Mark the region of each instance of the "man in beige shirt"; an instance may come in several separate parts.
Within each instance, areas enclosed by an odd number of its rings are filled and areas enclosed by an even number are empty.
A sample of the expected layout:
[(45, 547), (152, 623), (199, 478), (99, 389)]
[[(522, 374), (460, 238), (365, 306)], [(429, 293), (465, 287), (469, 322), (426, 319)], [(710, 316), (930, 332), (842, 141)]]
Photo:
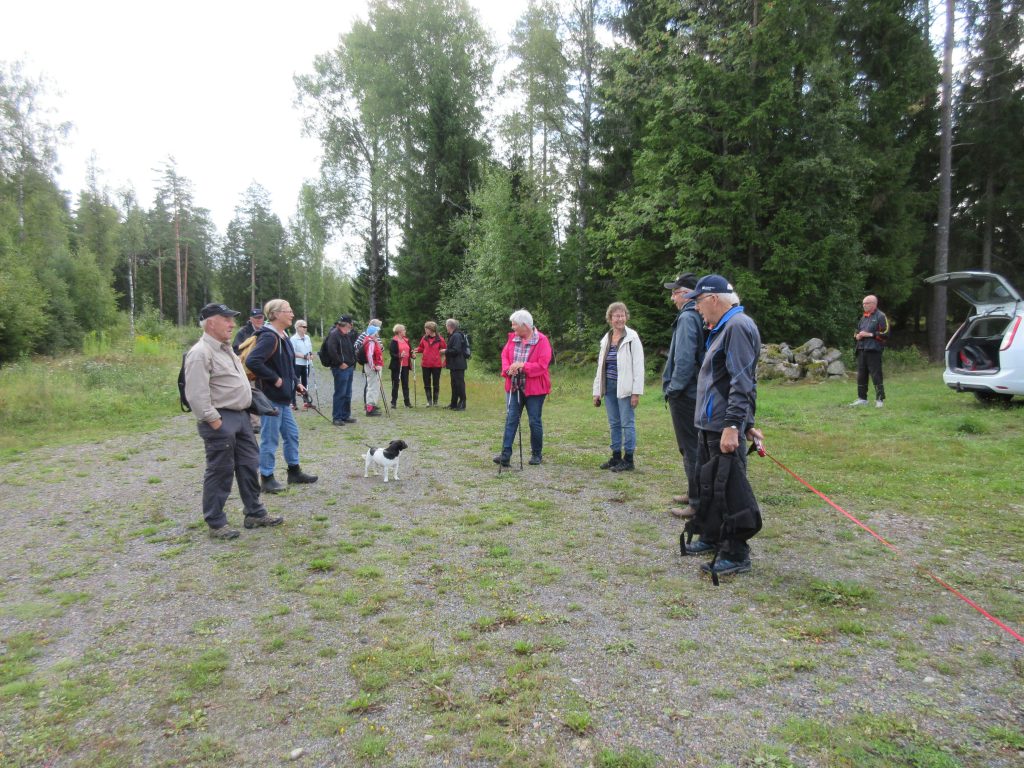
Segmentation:
[(241, 363), (230, 344), (238, 313), (225, 305), (210, 303), (200, 310), (200, 325), (204, 331), (203, 336), (189, 351), (184, 362), (186, 398), (198, 420), (198, 431), (205, 444), (206, 464), (203, 485), (203, 513), (213, 538), (227, 540), (239, 537), (238, 531), (228, 526), (224, 507), (231, 490), (233, 478), (237, 480), (239, 491), (245, 510), (244, 527), (248, 529), (281, 525), (283, 517), (270, 517), (261, 500), (258, 475), (259, 451), (246, 410), (252, 401), (251, 387)]

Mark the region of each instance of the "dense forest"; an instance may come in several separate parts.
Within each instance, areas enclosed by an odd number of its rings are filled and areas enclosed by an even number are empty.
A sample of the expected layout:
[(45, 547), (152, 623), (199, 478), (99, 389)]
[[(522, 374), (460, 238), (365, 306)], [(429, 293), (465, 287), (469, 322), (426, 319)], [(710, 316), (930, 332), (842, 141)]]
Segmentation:
[[(258, 183), (245, 190), (226, 232), (217, 232), (185, 173), (167, 157), (155, 199), (141, 202), (131, 191), (109, 192), (92, 173), (87, 188), (70, 195), (55, 183), (64, 126), (47, 120), (42, 87), (16, 62), (0, 63), (0, 361), (76, 349), (90, 330), (134, 331), (139, 323), (194, 324), (199, 306), (214, 299), (242, 309), (282, 295), (319, 331), (341, 312), (408, 324), (414, 335), (424, 320), (456, 316), (472, 331), (478, 358), (489, 359), (502, 343), (510, 310), (525, 305), (562, 351), (592, 344), (609, 300), (625, 300), (640, 335), (653, 347), (667, 342), (671, 310), (661, 283), (681, 271), (720, 272), (731, 278), (768, 340), (800, 342), (811, 336), (846, 344), (863, 294), (874, 291), (905, 337), (924, 330), (934, 301), (942, 317), (945, 305), (922, 288), (922, 278), (943, 268), (996, 270), (1024, 289), (1024, 0), (961, 0), (934, 7), (923, 0), (795, 0), (791, 2), (679, 0), (537, 0), (518, 21), (506, 49), (499, 49), (465, 0), (371, 0), (366, 17), (341, 34), (333, 51), (310, 51), (310, 69), (296, 78), (296, 124), (322, 144), (321, 172), (297, 191), (294, 217), (282, 223)], [(361, 243), (361, 266), (351, 277), (324, 257), (332, 237)]]

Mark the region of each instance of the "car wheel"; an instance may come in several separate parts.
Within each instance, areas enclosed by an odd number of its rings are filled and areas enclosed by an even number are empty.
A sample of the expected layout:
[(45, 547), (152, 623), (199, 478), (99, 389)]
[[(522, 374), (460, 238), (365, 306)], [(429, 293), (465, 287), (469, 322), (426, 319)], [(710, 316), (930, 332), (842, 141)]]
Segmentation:
[(1005, 403), (1009, 403), (1014, 395), (997, 393), (989, 391), (975, 391), (974, 394), (976, 399), (982, 403), (992, 403), (996, 402)]

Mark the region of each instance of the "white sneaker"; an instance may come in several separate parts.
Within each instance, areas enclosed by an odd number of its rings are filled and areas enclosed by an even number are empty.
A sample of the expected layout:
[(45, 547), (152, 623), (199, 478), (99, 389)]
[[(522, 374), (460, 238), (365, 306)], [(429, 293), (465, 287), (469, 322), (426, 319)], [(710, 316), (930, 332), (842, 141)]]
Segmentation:
[(878, 408), (883, 408), (884, 406), (884, 401), (880, 400), (876, 400), (875, 403), (875, 407)]
[(862, 399), (858, 398), (858, 399), (851, 403), (851, 406), (863, 406), (868, 404), (868, 401), (866, 399)]

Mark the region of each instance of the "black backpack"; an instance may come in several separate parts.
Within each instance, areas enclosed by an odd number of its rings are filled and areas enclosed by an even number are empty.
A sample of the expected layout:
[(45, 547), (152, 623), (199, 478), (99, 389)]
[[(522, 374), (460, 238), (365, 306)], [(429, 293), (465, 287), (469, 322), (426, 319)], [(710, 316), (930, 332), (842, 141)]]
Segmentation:
[[(760, 510), (739, 458), (732, 454), (720, 454), (713, 457), (699, 469), (700, 499), (697, 515), (688, 522), (680, 536), (681, 555), (686, 555), (686, 545), (695, 534), (706, 535), (720, 543), (728, 540), (747, 541), (761, 530), (763, 522)], [(717, 550), (711, 564), (713, 583), (717, 586), (719, 582), (713, 568), (718, 556)]]
[(329, 368), (339, 364), (332, 359), (328, 347), (328, 341), (330, 334), (336, 332), (333, 328), (323, 340), (318, 351), (318, 357), (322, 365)]
[(180, 405), (182, 412), (188, 413), (192, 411), (187, 399), (185, 392), (185, 362), (188, 352), (186, 351), (182, 356), (182, 363), (178, 377), (178, 384)]

